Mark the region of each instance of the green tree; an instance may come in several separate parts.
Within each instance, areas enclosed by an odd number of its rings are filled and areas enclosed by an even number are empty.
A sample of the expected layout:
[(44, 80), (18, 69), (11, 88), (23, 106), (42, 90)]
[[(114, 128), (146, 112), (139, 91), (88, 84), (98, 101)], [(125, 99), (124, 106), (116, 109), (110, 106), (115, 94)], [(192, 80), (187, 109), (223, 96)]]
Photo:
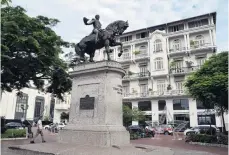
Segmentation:
[(145, 119), (145, 115), (143, 114), (146, 114), (142, 111), (138, 110), (138, 108), (134, 108), (132, 109), (128, 106), (127, 105), (123, 105), (123, 125), (126, 126), (131, 125), (129, 124), (133, 121), (144, 121)]
[(49, 116), (46, 115), (43, 120), (45, 121), (49, 121)]
[(221, 114), (223, 121), (223, 130), (225, 131), (224, 113), (229, 111), (228, 110), (228, 52), (221, 52), (221, 53), (214, 55), (207, 60), (201, 68), (190, 76), (188, 78), (185, 84), (191, 96), (192, 96), (197, 100), (201, 101), (206, 108), (207, 109), (209, 109), (209, 107), (215, 106), (215, 109), (218, 114)]
[(9, 6), (9, 3), (13, 2), (10, 0), (1, 0), (1, 5), (5, 5)]
[[(1, 9), (1, 28), (2, 32), (1, 57), (1, 87), (2, 91), (6, 91), (10, 92), (15, 89), (19, 91), (24, 88), (33, 86), (42, 91), (54, 94), (57, 97), (63, 100), (63, 94), (71, 90), (72, 83), (70, 78), (67, 72), (67, 64), (58, 56), (63, 52), (61, 47), (69, 47), (71, 44), (61, 39), (52, 29), (59, 21), (55, 19), (42, 16), (32, 17), (28, 16), (23, 8), (19, 6), (13, 7), (8, 6)], [(7, 4), (7, 1), (3, 2), (1, 2)]]
[(63, 112), (62, 111), (60, 118), (60, 119), (65, 120), (65, 119), (69, 120), (69, 113)]

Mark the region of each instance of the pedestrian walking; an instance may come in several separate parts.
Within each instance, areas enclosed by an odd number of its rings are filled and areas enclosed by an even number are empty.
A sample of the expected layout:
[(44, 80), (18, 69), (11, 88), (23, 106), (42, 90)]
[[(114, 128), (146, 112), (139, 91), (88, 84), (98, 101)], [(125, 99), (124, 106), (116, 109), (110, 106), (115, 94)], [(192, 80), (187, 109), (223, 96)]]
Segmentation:
[(42, 120), (41, 122), (41, 118), (40, 116), (37, 122), (37, 130), (36, 134), (32, 139), (30, 142), (30, 143), (34, 143), (35, 140), (38, 135), (40, 134), (42, 139), (42, 143), (46, 142), (44, 139), (44, 135), (42, 129), (43, 131)]

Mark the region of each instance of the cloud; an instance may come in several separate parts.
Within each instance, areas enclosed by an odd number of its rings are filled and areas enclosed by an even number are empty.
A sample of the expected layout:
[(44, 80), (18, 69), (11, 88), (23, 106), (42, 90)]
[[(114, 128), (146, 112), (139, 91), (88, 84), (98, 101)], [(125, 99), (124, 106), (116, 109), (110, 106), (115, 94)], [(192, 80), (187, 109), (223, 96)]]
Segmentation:
[(115, 20), (128, 20), (130, 26), (127, 31), (135, 30), (151, 26), (165, 23), (211, 12), (217, 11), (217, 24), (220, 28), (216, 30), (217, 34), (217, 40), (220, 39), (219, 45), (224, 48), (227, 48), (228, 37), (223, 36), (221, 35), (228, 31), (228, 18), (225, 18), (225, 10), (227, 13), (227, 7), (228, 1), (226, 0), (156, 0), (81, 0), (83, 1), (75, 0), (32, 0), (22, 0), (18, 1), (14, 0), (13, 3), (20, 5), (26, 8), (30, 15), (40, 15), (40, 14), (51, 17), (54, 17), (60, 20), (61, 22), (54, 30), (65, 39), (69, 41), (73, 40), (78, 42), (82, 38), (92, 32), (92, 27), (84, 25), (83, 21), (83, 17), (92, 18), (97, 14), (100, 15), (103, 28), (105, 28), (107, 25)]

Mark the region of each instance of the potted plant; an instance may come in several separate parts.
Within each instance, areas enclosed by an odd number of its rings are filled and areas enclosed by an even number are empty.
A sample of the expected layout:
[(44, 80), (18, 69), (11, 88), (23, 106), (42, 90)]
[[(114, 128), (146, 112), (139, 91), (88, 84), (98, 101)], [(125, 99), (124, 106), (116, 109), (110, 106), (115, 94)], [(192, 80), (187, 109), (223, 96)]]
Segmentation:
[(192, 67), (193, 62), (191, 61), (186, 61), (187, 67), (190, 68)]
[(168, 91), (172, 89), (171, 85), (169, 84), (168, 83), (167, 89)]
[(190, 40), (190, 44), (192, 47), (195, 43), (193, 40)]
[(133, 87), (132, 89), (132, 93), (135, 94), (137, 94), (137, 89), (136, 91)]
[(174, 67), (175, 67), (176, 63), (173, 61), (171, 62), (170, 63), (170, 69)]
[(133, 73), (134, 72), (128, 71), (128, 75), (132, 75)]
[(170, 74), (172, 71), (173, 69), (174, 71), (176, 64), (173, 60), (171, 63), (170, 61), (169, 67), (170, 65), (169, 69), (170, 67)]
[(134, 51), (133, 53), (136, 55), (140, 54), (140, 51)]

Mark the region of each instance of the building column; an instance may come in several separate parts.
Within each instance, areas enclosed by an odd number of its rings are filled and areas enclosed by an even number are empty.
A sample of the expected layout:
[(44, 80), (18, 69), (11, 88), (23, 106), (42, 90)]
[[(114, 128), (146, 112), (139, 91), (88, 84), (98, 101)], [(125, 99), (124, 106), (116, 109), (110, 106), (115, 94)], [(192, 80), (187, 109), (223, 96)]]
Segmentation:
[(132, 53), (135, 51), (135, 45), (131, 45), (132, 47), (131, 56), (132, 54), (132, 60), (135, 59), (135, 54)]
[(209, 25), (211, 25), (211, 17), (209, 17), (208, 20)]
[(130, 55), (132, 61), (133, 58), (133, 45), (130, 45), (131, 49), (130, 47)]
[(186, 34), (184, 34), (184, 43), (185, 41), (184, 46), (186, 50), (187, 48), (187, 41)]
[(147, 53), (149, 57), (150, 55), (150, 41), (148, 41), (148, 52)]
[(166, 109), (167, 115), (166, 119), (167, 123), (173, 121), (174, 117), (173, 114), (174, 116), (173, 111), (173, 100), (172, 99), (168, 99), (167, 101), (166, 99), (166, 105), (167, 111)]
[(215, 29), (213, 29), (212, 32), (212, 38), (213, 46), (216, 46), (216, 36), (215, 38), (216, 34)]
[(189, 32), (187, 35), (187, 49), (190, 49), (190, 43)]
[(211, 46), (213, 46), (213, 42), (211, 29), (210, 31), (209, 29), (210, 38), (210, 42)]
[(158, 107), (158, 101), (156, 100), (151, 100), (151, 104), (152, 118), (152, 123), (155, 122), (159, 122), (159, 118)]
[(115, 56), (114, 54), (114, 58), (117, 62), (118, 58), (118, 48), (116, 47), (114, 52)]
[(166, 45), (167, 55), (169, 52), (169, 38), (167, 36), (166, 41)]
[(211, 24), (214, 24), (213, 17), (212, 15), (211, 18), (210, 16)]
[(190, 126), (193, 127), (197, 126), (198, 125), (197, 116), (197, 111), (196, 100), (192, 99), (194, 98), (189, 98), (189, 112)]
[[(138, 108), (138, 102), (137, 101), (133, 101), (132, 104), (132, 110), (134, 108)], [(140, 123), (137, 121), (132, 121), (132, 125), (138, 125)]]

